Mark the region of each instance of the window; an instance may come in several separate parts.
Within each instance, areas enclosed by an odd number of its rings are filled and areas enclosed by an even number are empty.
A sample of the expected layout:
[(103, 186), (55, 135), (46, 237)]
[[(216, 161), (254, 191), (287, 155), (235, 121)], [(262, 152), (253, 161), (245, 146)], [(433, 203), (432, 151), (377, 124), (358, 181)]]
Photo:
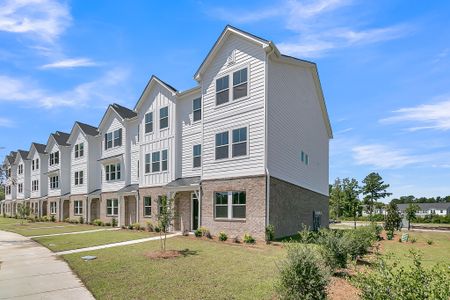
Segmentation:
[(230, 191), (228, 192), (215, 192), (215, 218), (230, 219), (246, 219), (246, 191)]
[(168, 108), (167, 106), (160, 109), (160, 129), (163, 129), (168, 127), (169, 118), (168, 115)]
[(216, 134), (216, 140), (215, 138), (216, 145), (215, 156), (216, 160), (219, 159), (229, 158), (229, 136), (228, 131), (220, 133)]
[(55, 151), (57, 152), (50, 153), (49, 162), (49, 164), (50, 166), (59, 164), (59, 151)]
[(151, 154), (149, 153), (147, 154), (145, 154), (145, 173), (150, 173), (151, 171)]
[(39, 189), (39, 180), (33, 180), (32, 183), (32, 191), (38, 191)]
[(109, 149), (113, 147), (121, 146), (122, 144), (122, 130), (121, 128), (117, 130), (116, 130), (113, 132), (105, 133), (104, 140), (105, 150)]
[(153, 132), (153, 114), (152, 112), (148, 112), (150, 113), (145, 114), (145, 133), (148, 133)]
[(193, 146), (193, 168), (197, 168), (201, 166), (201, 145), (199, 144)]
[(77, 200), (79, 201), (74, 201), (74, 215), (82, 215), (83, 213), (83, 201)]
[(49, 178), (50, 182), (50, 189), (58, 189), (59, 187), (59, 177), (57, 174), (56, 176), (52, 176)]
[(77, 185), (83, 185), (84, 177), (83, 179), (84, 175), (84, 172), (82, 171), (76, 171), (74, 174), (74, 182), (75, 180), (74, 184)]
[(229, 100), (229, 75), (216, 79), (216, 105), (220, 105), (228, 102)]
[(23, 164), (19, 164), (21, 165), (18, 165), (18, 174), (22, 174), (23, 172)]
[(247, 155), (247, 127), (242, 127), (244, 128), (234, 129), (232, 132), (233, 139), (232, 144), (232, 157), (243, 156)]
[(6, 186), (5, 194), (6, 193), (8, 195), (12, 194), (11, 193), (11, 186)]
[(118, 214), (118, 199), (107, 199), (107, 216), (117, 216)]
[(151, 197), (149, 196), (145, 197), (144, 198), (144, 217), (150, 217), (151, 215)]
[(57, 213), (57, 203), (55, 202), (50, 202), (50, 214), (54, 215), (55, 214)]
[(31, 161), (32, 165), (32, 170), (38, 170), (39, 168), (39, 158), (35, 158), (37, 159)]
[(160, 153), (159, 151), (157, 152), (153, 152), (152, 155), (152, 172), (159, 172), (160, 170)]
[(75, 145), (75, 158), (83, 157), (84, 155), (84, 143), (80, 143)]
[(120, 163), (115, 163), (117, 164), (110, 164), (105, 166), (105, 173), (106, 181), (110, 181), (119, 180), (121, 179), (121, 172), (120, 167), (121, 167)]
[(302, 162), (306, 165), (310, 164), (309, 163), (309, 158), (308, 154), (307, 154), (303, 151), (301, 151), (301, 162)]
[(23, 193), (23, 183), (19, 183), (18, 186), (18, 191), (19, 193)]
[(39, 158), (36, 158), (35, 167), (36, 170), (39, 169)]
[(161, 153), (162, 151), (161, 157), (162, 155), (161, 166), (161, 170), (163, 171), (167, 171), (168, 167), (168, 150), (162, 150)]
[(35, 170), (35, 160), (32, 160), (31, 164), (32, 162), (32, 170)]
[(201, 98), (198, 98), (193, 100), (193, 121), (195, 122), (201, 120), (202, 116)]
[(245, 68), (240, 70), (233, 73), (233, 100), (241, 98), (247, 96), (247, 68)]

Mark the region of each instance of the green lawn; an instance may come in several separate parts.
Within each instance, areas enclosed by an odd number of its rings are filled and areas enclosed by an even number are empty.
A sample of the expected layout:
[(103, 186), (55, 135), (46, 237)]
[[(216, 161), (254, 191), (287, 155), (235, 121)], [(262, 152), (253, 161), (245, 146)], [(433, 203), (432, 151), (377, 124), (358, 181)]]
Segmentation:
[(0, 230), (3, 230), (17, 233), (26, 236), (31, 236), (51, 234), (92, 230), (96, 229), (107, 228), (108, 227), (100, 227), (89, 225), (74, 224), (54, 222), (44, 222), (32, 223), (24, 220), (22, 225), (20, 220), (12, 218), (6, 218), (0, 217)]
[[(398, 240), (401, 235), (402, 234), (397, 232), (393, 240), (389, 241), (385, 240), (381, 242), (381, 249), (383, 254), (392, 254), (394, 259), (398, 259), (401, 264), (406, 264), (411, 262), (409, 249), (416, 249), (422, 253), (423, 261), (424, 265), (429, 266), (442, 262), (450, 264), (450, 233), (430, 232), (425, 232), (411, 231), (409, 234), (409, 242), (405, 243), (406, 242), (400, 243)], [(411, 238), (416, 238), (417, 242), (411, 243)], [(427, 240), (433, 241), (432, 245), (427, 245)]]
[[(144, 253), (159, 249), (159, 241), (155, 241), (123, 247), (108, 248), (96, 251), (65, 255), (64, 258), (91, 291), (97, 299), (268, 299), (272, 299), (274, 294), (274, 279), (278, 275), (276, 263), (284, 256), (284, 251), (278, 246), (268, 246), (261, 244), (254, 246), (233, 245), (204, 240), (199, 240), (189, 237), (176, 237), (167, 240), (168, 248), (178, 250), (189, 249), (187, 256), (169, 259), (152, 260), (146, 257)], [(98, 258), (92, 261), (84, 262), (80, 256), (94, 255)]]
[(113, 231), (109, 231), (89, 232), (80, 234), (32, 238), (36, 241), (55, 252), (82, 248), (112, 243), (145, 238), (155, 236), (155, 233), (144, 232), (142, 231), (118, 230)]

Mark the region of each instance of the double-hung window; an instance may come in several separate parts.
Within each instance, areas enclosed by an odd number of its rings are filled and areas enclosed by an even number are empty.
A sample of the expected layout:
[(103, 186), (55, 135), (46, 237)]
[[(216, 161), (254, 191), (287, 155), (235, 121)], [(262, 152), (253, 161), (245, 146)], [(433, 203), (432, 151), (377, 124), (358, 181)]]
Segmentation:
[(225, 132), (217, 133), (215, 139), (215, 160), (227, 158), (229, 157), (229, 133), (230, 132), (226, 131)]
[(36, 158), (35, 163), (35, 169), (38, 170), (39, 168), (39, 158)]
[(216, 105), (220, 105), (228, 102), (229, 100), (229, 75), (227, 75), (220, 78), (216, 79)]
[(59, 164), (59, 151), (55, 151), (57, 152), (50, 153), (49, 162), (49, 164), (50, 166)]
[(117, 216), (118, 214), (118, 199), (107, 199), (107, 216)]
[(166, 150), (162, 150), (161, 153), (161, 158), (162, 156), (161, 163), (161, 170), (163, 171), (167, 171), (168, 167), (168, 151)]
[(145, 133), (149, 133), (153, 132), (153, 114), (154, 113), (150, 112), (146, 114), (145, 115)]
[(35, 160), (32, 160), (31, 164), (32, 162), (32, 170), (35, 170)]
[(50, 202), (50, 214), (55, 215), (57, 212), (57, 203), (55, 202)]
[(247, 90), (248, 84), (247, 77), (247, 68), (244, 68), (233, 73), (233, 100), (234, 100), (247, 96)]
[(18, 167), (18, 174), (22, 174), (23, 172), (23, 164), (20, 164)]
[(168, 128), (169, 120), (168, 111), (168, 107), (166, 106), (167, 107), (162, 107), (160, 110), (160, 129), (163, 129)]
[(38, 191), (39, 189), (39, 180), (33, 180), (32, 183), (32, 191)]
[(193, 146), (193, 168), (196, 168), (201, 167), (201, 144), (198, 144)]
[(197, 98), (193, 100), (193, 121), (195, 122), (201, 120), (202, 116), (202, 107), (201, 98)]
[(246, 191), (229, 191), (227, 192), (216, 192), (214, 199), (214, 208), (215, 218), (222, 219), (246, 219)]
[(160, 152), (158, 151), (152, 153), (152, 172), (159, 172), (160, 170)]
[(151, 215), (152, 210), (151, 203), (151, 198), (150, 196), (146, 196), (145, 198), (144, 196), (144, 217), (150, 217)]
[(75, 158), (83, 157), (84, 155), (84, 143), (80, 143), (75, 145), (74, 154)]
[(18, 191), (19, 193), (23, 193), (23, 183), (19, 183), (18, 186)]
[(75, 201), (74, 202), (74, 215), (82, 215), (83, 213), (83, 201), (79, 200)]
[(232, 157), (243, 156), (247, 155), (247, 127), (243, 127), (243, 128), (234, 129), (232, 132), (233, 139), (232, 142)]
[(149, 153), (147, 154), (145, 154), (145, 173), (150, 173), (151, 171), (151, 154)]
[(84, 172), (82, 171), (76, 171), (74, 174), (74, 182), (75, 180), (74, 184), (77, 185), (83, 185), (84, 177)]
[(110, 181), (119, 180), (121, 179), (121, 164), (119, 163), (115, 163), (117, 164), (110, 164), (105, 166), (105, 175), (106, 181)]
[(52, 176), (49, 178), (50, 182), (50, 189), (58, 189), (59, 187), (59, 176), (57, 175), (53, 176)]
[(104, 146), (105, 150), (122, 145), (122, 128), (120, 128), (112, 132), (105, 133), (104, 138)]
[(117, 129), (119, 130), (114, 131), (113, 137), (114, 139), (113, 141), (114, 147), (121, 146), (122, 144), (122, 129)]

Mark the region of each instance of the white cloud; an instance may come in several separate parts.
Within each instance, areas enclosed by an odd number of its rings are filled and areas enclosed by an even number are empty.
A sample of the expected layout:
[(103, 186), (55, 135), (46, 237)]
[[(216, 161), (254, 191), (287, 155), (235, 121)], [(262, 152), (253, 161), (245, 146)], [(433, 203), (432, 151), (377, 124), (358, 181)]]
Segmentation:
[(99, 65), (94, 61), (90, 60), (92, 59), (84, 58), (71, 58), (69, 59), (65, 59), (41, 66), (42, 69), (56, 69), (69, 68), (86, 67)]
[(0, 5), (0, 31), (28, 34), (39, 39), (49, 42), (53, 41), (61, 35), (70, 24), (72, 19), (67, 5), (53, 0), (5, 0)]
[(394, 116), (380, 120), (381, 123), (389, 123), (408, 122), (413, 124), (409, 128), (410, 131), (423, 130), (421, 129), (450, 130), (450, 100), (445, 100), (432, 104), (424, 104), (412, 107), (403, 108), (393, 111)]
[(373, 167), (377, 169), (385, 169), (400, 168), (404, 167), (408, 165), (416, 164), (425, 162), (425, 159), (419, 156), (406, 153), (406, 151), (401, 149), (392, 148), (388, 146), (379, 144), (369, 144), (371, 145), (357, 146), (352, 148), (353, 157), (358, 165), (368, 165)]
[(97, 80), (80, 84), (67, 91), (57, 92), (49, 91), (42, 88), (31, 80), (20, 78), (14, 78), (0, 74), (0, 102), (18, 102), (34, 107), (41, 107), (49, 109), (57, 107), (87, 107), (105, 104), (113, 102), (116, 96), (123, 95), (123, 86), (120, 86), (120, 83), (124, 82), (129, 75), (128, 70), (118, 69), (114, 69), (109, 71)]
[(353, 0), (332, 0), (306, 1), (286, 0), (277, 3), (272, 7), (266, 7), (259, 10), (245, 11), (217, 8), (211, 10), (210, 15), (236, 24), (251, 23), (278, 18), (284, 25), (288, 29), (294, 33), (290, 39), (277, 43), (282, 53), (304, 57), (317, 57), (326, 54), (332, 50), (354, 46), (371, 44), (400, 38), (410, 31), (409, 25), (396, 25), (384, 27), (372, 27), (362, 24), (355, 19), (354, 11), (346, 11), (345, 8), (355, 4)]
[(2, 117), (0, 117), (0, 127), (13, 127), (15, 126), (15, 122), (10, 119)]

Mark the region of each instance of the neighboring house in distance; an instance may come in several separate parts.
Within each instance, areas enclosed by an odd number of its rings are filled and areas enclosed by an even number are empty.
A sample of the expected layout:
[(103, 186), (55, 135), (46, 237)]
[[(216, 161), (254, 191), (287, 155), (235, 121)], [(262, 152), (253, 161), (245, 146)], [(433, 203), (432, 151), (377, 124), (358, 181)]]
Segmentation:
[(48, 170), (48, 156), (45, 151), (46, 145), (37, 143), (32, 143), (28, 154), (28, 158), (30, 161), (30, 184), (28, 187), (30, 191), (30, 202), (31, 214), (36, 216), (40, 216), (42, 212), (40, 203), (42, 198), (47, 197), (48, 189), (47, 175), (46, 174)]
[[(386, 215), (387, 213), (385, 208), (384, 207), (382, 208), (374, 208), (373, 213), (375, 215)], [(362, 207), (361, 216), (366, 217), (370, 216), (369, 209), (368, 211), (367, 205), (362, 205)]]
[[(77, 218), (82, 217), (88, 221), (88, 214), (89, 210), (87, 208), (89, 200), (94, 199), (99, 199), (101, 183), (101, 170), (98, 161), (100, 158), (101, 148), (101, 139), (97, 128), (93, 126), (79, 122), (75, 122), (70, 134), (68, 141), (70, 145), (71, 160), (70, 175), (70, 200), (64, 200), (63, 205), (63, 214), (72, 218)], [(101, 217), (95, 214), (98, 210), (95, 206), (93, 210), (92, 220)]]
[(31, 186), (30, 182), (30, 168), (31, 162), (28, 158), (28, 151), (22, 150), (18, 150), (16, 155), (15, 162), (17, 166), (17, 200), (24, 200), (30, 197), (31, 190), (30, 187)]
[(47, 173), (48, 191), (48, 198), (42, 201), (42, 207), (46, 208), (46, 215), (53, 216), (59, 221), (63, 220), (68, 217), (68, 210), (63, 216), (61, 206), (62, 200), (69, 200), (70, 188), (70, 167), (71, 165), (70, 146), (67, 142), (70, 134), (59, 131), (55, 131), (57, 132), (50, 134), (45, 150), (48, 154), (48, 169)]
[[(420, 208), (419, 210), (416, 214), (417, 217), (423, 217), (431, 215), (446, 216), (450, 214), (450, 203), (413, 203), (415, 204)], [(409, 204), (397, 204), (399, 212), (403, 215), (405, 214), (405, 211)]]

